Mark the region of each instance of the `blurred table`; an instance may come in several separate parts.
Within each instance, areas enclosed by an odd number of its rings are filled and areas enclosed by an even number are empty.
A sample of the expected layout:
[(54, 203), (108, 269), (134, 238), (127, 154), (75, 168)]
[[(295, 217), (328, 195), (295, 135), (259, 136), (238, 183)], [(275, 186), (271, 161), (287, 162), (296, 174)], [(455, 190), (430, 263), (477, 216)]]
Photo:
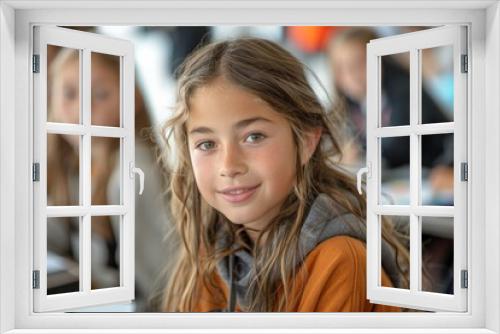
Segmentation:
[(61, 256), (51, 251), (47, 251), (47, 294), (53, 294), (79, 291), (79, 264), (71, 259), (66, 257)]

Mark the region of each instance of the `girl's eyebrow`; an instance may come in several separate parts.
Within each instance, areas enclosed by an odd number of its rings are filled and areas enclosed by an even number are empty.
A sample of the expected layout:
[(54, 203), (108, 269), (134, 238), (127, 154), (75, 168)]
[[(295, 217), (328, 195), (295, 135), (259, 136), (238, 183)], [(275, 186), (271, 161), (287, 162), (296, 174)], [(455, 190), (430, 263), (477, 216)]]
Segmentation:
[[(254, 118), (250, 118), (238, 121), (233, 127), (237, 129), (239, 129), (244, 128), (252, 123), (259, 121), (265, 121), (263, 122), (273, 123), (272, 121), (266, 118), (262, 117), (252, 117)], [(212, 133), (214, 132), (211, 128), (207, 127), (196, 127), (189, 132), (190, 135), (195, 133), (199, 133), (203, 134)]]

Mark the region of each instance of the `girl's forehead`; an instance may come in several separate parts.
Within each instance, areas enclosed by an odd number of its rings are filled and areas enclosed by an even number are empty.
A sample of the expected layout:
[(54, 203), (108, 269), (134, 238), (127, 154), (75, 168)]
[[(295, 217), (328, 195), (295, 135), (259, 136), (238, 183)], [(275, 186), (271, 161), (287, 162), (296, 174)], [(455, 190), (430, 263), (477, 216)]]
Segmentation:
[(187, 121), (187, 128), (197, 126), (200, 122), (204, 125), (209, 124), (215, 127), (231, 126), (239, 122), (243, 119), (254, 118), (264, 118), (279, 123), (283, 116), (276, 111), (262, 98), (241, 87), (231, 83), (224, 79), (217, 79), (210, 83), (197, 89), (190, 100), (190, 106)]
[(197, 110), (204, 105), (209, 107), (215, 105), (219, 106), (224, 105), (229, 107), (232, 103), (235, 109), (241, 110), (249, 106), (253, 106), (270, 109), (274, 111), (264, 99), (257, 95), (243, 88), (231, 84), (231, 87), (225, 87), (221, 85), (212, 85), (210, 86), (206, 85), (197, 89), (188, 102), (191, 107), (189, 109), (190, 113), (193, 109)]

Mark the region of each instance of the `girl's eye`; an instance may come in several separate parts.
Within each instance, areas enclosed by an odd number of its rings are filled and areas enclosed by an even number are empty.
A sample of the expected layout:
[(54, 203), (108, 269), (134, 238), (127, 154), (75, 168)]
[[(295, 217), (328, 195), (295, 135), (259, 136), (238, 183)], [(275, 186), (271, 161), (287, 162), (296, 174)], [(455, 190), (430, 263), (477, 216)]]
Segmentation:
[(260, 133), (253, 133), (249, 135), (248, 135), (246, 139), (246, 141), (252, 143), (256, 143), (264, 139), (265, 137), (266, 136)]
[(215, 147), (215, 143), (212, 141), (204, 141), (195, 147), (203, 151), (208, 151), (214, 148)]

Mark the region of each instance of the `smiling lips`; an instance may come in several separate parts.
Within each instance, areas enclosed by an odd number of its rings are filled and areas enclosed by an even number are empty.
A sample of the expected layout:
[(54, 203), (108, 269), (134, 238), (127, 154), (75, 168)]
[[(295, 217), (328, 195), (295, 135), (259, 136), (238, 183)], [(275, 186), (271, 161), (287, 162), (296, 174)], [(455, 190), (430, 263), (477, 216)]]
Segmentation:
[(228, 201), (232, 203), (239, 203), (244, 201), (248, 199), (253, 195), (255, 191), (260, 185), (259, 183), (259, 185), (251, 187), (235, 187), (227, 188), (219, 192), (222, 196), (224, 198)]

